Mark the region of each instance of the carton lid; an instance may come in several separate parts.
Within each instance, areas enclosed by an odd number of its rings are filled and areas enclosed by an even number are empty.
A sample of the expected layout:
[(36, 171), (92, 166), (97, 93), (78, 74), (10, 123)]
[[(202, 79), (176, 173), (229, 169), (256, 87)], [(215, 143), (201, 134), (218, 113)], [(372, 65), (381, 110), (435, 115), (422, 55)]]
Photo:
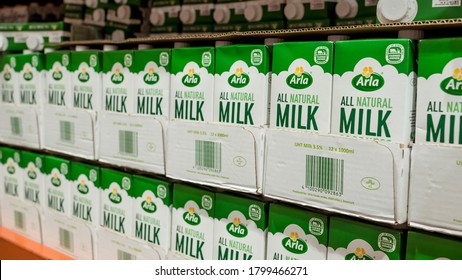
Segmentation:
[(244, 13), (245, 19), (249, 22), (257, 22), (261, 20), (263, 16), (263, 11), (262, 6), (256, 5), (248, 5), (245, 10)]
[(416, 0), (391, 0), (383, 1), (383, 0), (378, 3), (377, 8), (377, 17), (381, 23), (411, 22), (415, 17), (417, 13), (418, 6)]
[(229, 9), (225, 6), (223, 6), (221, 7), (216, 9), (213, 14), (213, 17), (216, 23), (220, 24), (227, 23), (230, 21), (230, 17), (231, 17)]
[(162, 26), (165, 22), (165, 17), (164, 13), (160, 10), (156, 9), (152, 9), (151, 12), (150, 17), (149, 19), (151, 24), (155, 26)]
[(35, 51), (39, 51), (43, 49), (44, 47), (44, 38), (41, 36), (37, 34), (33, 34), (35, 35), (29, 35), (26, 41), (26, 46), (27, 46), (29, 50)]
[(300, 20), (303, 18), (304, 14), (304, 8), (303, 3), (299, 2), (293, 2), (287, 4), (284, 9), (284, 14), (288, 20)]
[(184, 24), (193, 24), (196, 20), (196, 14), (194, 10), (192, 9), (187, 8), (183, 7), (179, 15), (180, 21)]

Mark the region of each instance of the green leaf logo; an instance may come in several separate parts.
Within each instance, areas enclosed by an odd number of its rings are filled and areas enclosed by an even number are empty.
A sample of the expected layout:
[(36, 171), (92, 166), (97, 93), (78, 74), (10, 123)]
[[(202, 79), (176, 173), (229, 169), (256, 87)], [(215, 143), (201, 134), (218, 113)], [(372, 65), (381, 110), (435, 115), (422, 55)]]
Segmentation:
[(188, 87), (193, 87), (197, 86), (200, 82), (201, 81), (200, 76), (194, 73), (194, 69), (192, 68), (188, 70), (188, 74), (184, 76), (183, 75), (182, 81), (183, 85), (187, 86)]
[(77, 185), (77, 189), (79, 193), (84, 194), (82, 195), (88, 194), (89, 190), (89, 187), (87, 185), (85, 180), (81, 180), (81, 182)]
[(78, 80), (84, 83), (88, 81), (90, 78), (89, 74), (86, 72), (86, 68), (82, 68), (81, 72), (78, 76)]
[(15, 168), (13, 164), (11, 162), (7, 167), (7, 172), (10, 174), (14, 174), (15, 172)]
[(288, 251), (295, 254), (303, 254), (307, 252), (308, 250), (308, 245), (301, 239), (299, 239), (299, 236), (297, 232), (291, 232), (290, 237), (287, 237), (282, 240), (282, 246)]
[(145, 74), (143, 78), (144, 82), (149, 85), (153, 85), (157, 83), (159, 80), (159, 76), (156, 72), (155, 74), (154, 68), (149, 68), (149, 69), (148, 73)]
[(243, 225), (241, 223), (240, 219), (236, 217), (237, 218), (234, 218), (233, 222), (228, 224), (226, 227), (227, 231), (233, 236), (238, 238), (242, 238), (248, 235), (248, 229)]
[(384, 79), (383, 78), (380, 74), (373, 72), (373, 71), (372, 67), (368, 66), (370, 67), (364, 67), (362, 72), (361, 74), (356, 76), (352, 79), (352, 83), (353, 87), (361, 91), (368, 92), (370, 92), (378, 90), (383, 87), (384, 83)]
[(373, 260), (373, 258), (371, 256), (367, 255), (364, 248), (362, 248), (358, 247), (358, 249), (357, 247), (354, 253), (347, 254), (345, 257), (345, 260)]
[(456, 68), (452, 76), (445, 79), (441, 82), (440, 87), (445, 93), (456, 96), (462, 96), (462, 68)]
[(10, 69), (6, 69), (4, 74), (3, 77), (5, 81), (7, 81), (11, 80), (11, 74), (9, 70)]
[(287, 77), (286, 82), (287, 85), (292, 88), (300, 90), (301, 89), (305, 89), (312, 85), (313, 81), (312, 77), (309, 73), (305, 72), (304, 71), (303, 67), (299, 66), (301, 67), (296, 67), (295, 72)]
[(37, 174), (34, 169), (33, 167), (30, 167), (27, 173), (27, 175), (30, 179), (35, 180), (37, 178)]
[(52, 185), (56, 187), (59, 187), (61, 184), (61, 179), (60, 181), (58, 173), (56, 173), (52, 176), (51, 181)]
[(29, 81), (33, 79), (33, 75), (30, 71), (30, 68), (26, 68), (26, 70), (24, 74), (23, 73), (23, 78), (27, 81)]
[(118, 67), (115, 71), (115, 72), (111, 77), (111, 81), (115, 84), (119, 84), (123, 82), (124, 80), (124, 75), (121, 73), (119, 68)]
[(115, 187), (112, 191), (112, 192), (109, 193), (108, 197), (110, 201), (116, 204), (120, 204), (122, 201), (122, 197), (118, 192), (116, 188)]
[(60, 67), (56, 67), (54, 73), (53, 71), (52, 78), (56, 81), (58, 81), (62, 79), (63, 75), (59, 68)]
[(242, 88), (248, 85), (250, 81), (250, 77), (245, 73), (243, 73), (243, 69), (241, 68), (237, 68), (235, 74), (231, 75), (228, 79), (228, 84), (235, 88)]
[(151, 214), (152, 213), (156, 212), (157, 209), (155, 204), (152, 201), (152, 200), (151, 196), (147, 196), (145, 202), (144, 200), (141, 204), (142, 209), (146, 212)]
[(190, 207), (188, 211), (183, 214), (183, 218), (185, 222), (191, 225), (195, 226), (200, 224), (201, 220), (199, 215), (195, 213), (195, 211), (193, 207)]

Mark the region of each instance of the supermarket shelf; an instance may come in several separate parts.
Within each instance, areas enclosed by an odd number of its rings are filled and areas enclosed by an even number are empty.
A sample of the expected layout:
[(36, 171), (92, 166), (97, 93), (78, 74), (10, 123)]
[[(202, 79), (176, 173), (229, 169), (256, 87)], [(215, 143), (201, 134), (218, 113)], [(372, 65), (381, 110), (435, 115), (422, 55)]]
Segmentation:
[(41, 244), (31, 240), (21, 235), (14, 232), (3, 227), (0, 227), (0, 248), (2, 248), (0, 251), (0, 259), (39, 259), (62, 260), (72, 260), (73, 258), (49, 248)]
[(207, 33), (200, 33), (173, 35), (164, 35), (142, 38), (133, 38), (121, 41), (101, 40), (71, 41), (55, 44), (54, 46), (68, 47), (79, 45), (93, 45), (116, 44), (121, 45), (165, 43), (172, 42), (187, 42), (208, 41), (231, 40), (236, 40), (254, 38), (292, 38), (321, 36), (332, 35), (347, 35), (368, 34), (394, 32), (402, 30), (421, 30), (425, 31), (434, 30), (460, 29), (462, 26), (462, 18), (458, 19), (424, 21), (408, 23), (386, 24), (374, 24), (351, 26), (341, 26), (317, 28), (288, 29), (280, 30), (252, 31), (241, 32)]

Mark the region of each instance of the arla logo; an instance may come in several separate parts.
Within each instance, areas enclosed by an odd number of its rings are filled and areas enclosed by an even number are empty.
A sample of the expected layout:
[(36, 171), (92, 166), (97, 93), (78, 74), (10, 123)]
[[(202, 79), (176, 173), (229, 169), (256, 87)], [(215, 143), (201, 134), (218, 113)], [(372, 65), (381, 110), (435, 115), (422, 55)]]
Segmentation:
[(34, 168), (32, 166), (30, 167), (29, 168), (27, 172), (27, 175), (30, 179), (35, 180), (37, 178), (37, 174)]
[(28, 81), (32, 80), (33, 76), (34, 75), (30, 72), (30, 68), (26, 68), (25, 73), (23, 75), (24, 80)]
[(188, 74), (184, 76), (183, 75), (182, 81), (183, 85), (187, 86), (188, 87), (193, 87), (197, 86), (200, 82), (200, 76), (194, 73), (194, 69), (192, 68), (188, 70)]
[(367, 255), (364, 248), (363, 248), (357, 247), (359, 248), (356, 248), (354, 253), (347, 254), (345, 257), (345, 260), (373, 260), (373, 258), (371, 256)]
[(352, 79), (352, 83), (353, 87), (361, 91), (370, 92), (378, 90), (383, 87), (384, 83), (384, 81), (383, 77), (379, 74), (374, 72), (371, 66), (368, 67), (364, 67), (362, 72), (361, 74), (356, 76)]
[(51, 182), (53, 186), (58, 187), (61, 185), (61, 181), (59, 177), (59, 174), (58, 173), (54, 173), (51, 179)]
[(59, 68), (60, 67), (56, 67), (52, 75), (52, 78), (56, 81), (58, 81), (62, 79), (63, 75)]
[(86, 72), (86, 68), (84, 67), (83, 67), (80, 74), (78, 76), (78, 80), (84, 83), (87, 82), (90, 78), (89, 74)]
[(89, 188), (86, 183), (86, 180), (82, 179), (77, 186), (77, 188), (78, 192), (84, 195), (88, 193), (89, 192)]
[(282, 246), (288, 251), (295, 254), (302, 254), (307, 252), (308, 250), (308, 245), (301, 239), (299, 239), (299, 236), (297, 232), (291, 232), (290, 237), (287, 237), (282, 240)]
[(190, 207), (188, 211), (183, 214), (183, 218), (185, 222), (189, 224), (194, 226), (200, 224), (201, 220), (199, 215), (195, 213), (195, 211), (193, 207)]
[(116, 204), (118, 204), (122, 202), (122, 197), (118, 192), (116, 188), (115, 187), (112, 191), (112, 192), (109, 193), (108, 197), (110, 201)]
[(157, 209), (156, 210), (156, 206), (152, 201), (152, 200), (151, 196), (147, 196), (145, 202), (144, 200), (141, 204), (142, 209), (148, 213), (154, 213)]
[(452, 77), (449, 77), (445, 79), (441, 82), (440, 87), (445, 93), (452, 95), (458, 96), (462, 96), (462, 68), (456, 68), (453, 73)]
[(11, 74), (8, 68), (6, 68), (3, 77), (5, 81), (9, 81), (11, 78)]
[(239, 218), (235, 217), (233, 220), (233, 222), (228, 224), (226, 227), (227, 230), (232, 236), (240, 238), (246, 237), (248, 233), (248, 229), (245, 226), (241, 224), (241, 222)]
[(231, 75), (228, 79), (228, 84), (235, 88), (242, 88), (249, 84), (250, 80), (250, 78), (248, 74), (244, 73), (242, 68), (237, 68), (235, 72), (235, 74)]
[(296, 67), (295, 72), (287, 77), (286, 82), (287, 85), (292, 88), (297, 89), (305, 89), (312, 85), (313, 81), (312, 77), (309, 73), (305, 72), (304, 71), (303, 67), (299, 66), (301, 67)]
[(13, 163), (10, 162), (7, 167), (7, 172), (10, 174), (14, 174), (15, 172), (15, 168), (13, 164)]
[(156, 72), (155, 74), (154, 68), (149, 68), (148, 73), (145, 74), (143, 78), (144, 82), (149, 85), (153, 85), (157, 83), (159, 80), (159, 76)]
[(119, 84), (123, 82), (124, 80), (124, 75), (121, 73), (119, 68), (118, 67), (115, 71), (115, 72), (111, 77), (111, 81), (115, 84)]

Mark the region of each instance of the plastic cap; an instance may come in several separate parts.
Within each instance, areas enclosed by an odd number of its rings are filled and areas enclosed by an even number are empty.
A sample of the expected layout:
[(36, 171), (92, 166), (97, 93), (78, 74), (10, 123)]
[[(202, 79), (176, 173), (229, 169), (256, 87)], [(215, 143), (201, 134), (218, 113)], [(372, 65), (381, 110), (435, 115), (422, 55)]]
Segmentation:
[[(111, 51), (116, 50), (119, 48), (115, 45), (103, 45), (103, 50), (106, 51)], [(119, 31), (123, 33), (123, 31), (119, 30), (117, 30), (112, 33), (112, 39), (115, 40), (114, 37), (114, 35), (117, 35), (118, 31)]]
[(130, 6), (124, 5), (122, 5), (118, 7), (117, 12), (117, 17), (118, 17), (122, 19), (130, 19), (131, 14), (131, 10)]
[(358, 4), (356, 0), (340, 0), (337, 4), (335, 8), (336, 13), (339, 18), (351, 18), (355, 17), (358, 13)]
[(6, 37), (1, 35), (0, 36), (0, 51), (6, 51), (8, 47), (8, 41)]
[(250, 5), (246, 7), (244, 14), (245, 17), (248, 22), (257, 22), (261, 20), (263, 16), (263, 10), (261, 6), (254, 5)]
[(229, 9), (226, 7), (219, 7), (221, 8), (217, 8), (214, 12), (213, 17), (216, 23), (221, 24), (228, 23), (230, 20), (231, 15)]
[(184, 42), (175, 42), (174, 44), (174, 48), (176, 48), (189, 47), (190, 45), (190, 43)]
[(285, 6), (284, 13), (287, 19), (290, 20), (301, 20), (304, 16), (304, 6), (303, 4), (298, 2), (293, 2), (295, 3), (290, 3)]
[(275, 44), (276, 43), (282, 42), (285, 40), (281, 38), (267, 38), (265, 39), (264, 40), (264, 45), (269, 46), (271, 46)]
[(162, 26), (165, 22), (165, 16), (163, 12), (158, 10), (154, 10), (154, 8), (151, 12), (150, 17), (150, 21), (152, 25), (157, 26)]
[(76, 51), (84, 51), (89, 50), (89, 47), (87, 46), (81, 45), (77, 45), (75, 48)]
[(42, 36), (35, 34), (29, 36), (26, 41), (26, 45), (29, 50), (36, 51), (42, 50), (44, 47), (44, 39)]
[(416, 0), (388, 0), (386, 1), (379, 1), (377, 8), (377, 17), (381, 23), (409, 22), (413, 21), (417, 13), (418, 8), (418, 4)]
[(95, 9), (92, 14), (92, 16), (93, 20), (99, 22), (103, 22), (105, 19), (105, 13), (104, 9)]
[(56, 49), (50, 48), (45, 48), (44, 51), (45, 54), (50, 53), (56, 52)]
[(85, 5), (88, 7), (92, 8), (96, 8), (98, 6), (98, 2), (100, 1), (97, 0), (85, 0)]
[(138, 46), (138, 50), (152, 49), (153, 47), (152, 45), (148, 44), (139, 44)]
[(424, 38), (424, 31), (422, 30), (400, 30), (398, 33), (398, 38), (405, 38), (415, 40), (419, 40)]
[(350, 39), (350, 36), (346, 35), (329, 35), (327, 38), (327, 40), (332, 42), (348, 40)]
[(183, 7), (181, 11), (179, 16), (180, 20), (183, 24), (191, 24), (195, 23), (196, 19), (196, 14), (194, 10), (189, 8), (185, 8)]
[(230, 41), (226, 41), (222, 40), (224, 41), (216, 41), (215, 44), (216, 47), (223, 46), (231, 45), (233, 43)]

